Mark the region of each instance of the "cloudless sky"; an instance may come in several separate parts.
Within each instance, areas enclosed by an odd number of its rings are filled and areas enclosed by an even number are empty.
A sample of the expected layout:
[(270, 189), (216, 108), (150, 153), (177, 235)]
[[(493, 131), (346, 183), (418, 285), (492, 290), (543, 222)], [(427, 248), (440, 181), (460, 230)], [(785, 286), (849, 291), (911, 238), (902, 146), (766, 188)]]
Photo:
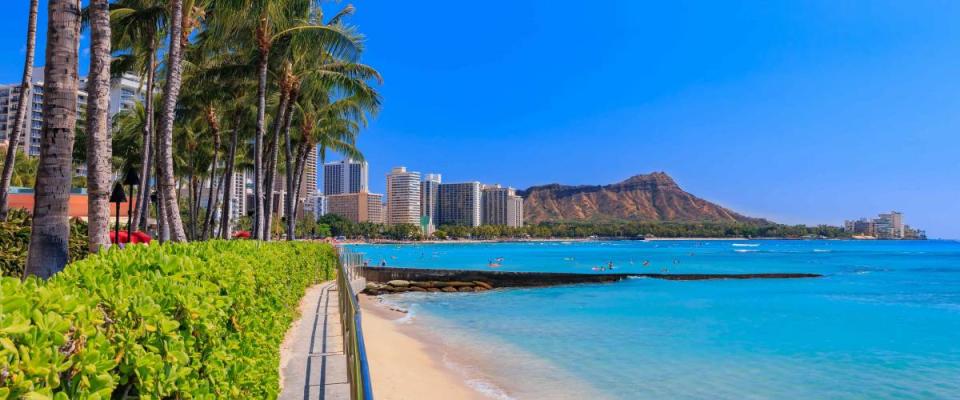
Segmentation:
[[(354, 21), (368, 38), (364, 61), (383, 73), (384, 109), (363, 134), (359, 145), (370, 163), (372, 190), (382, 192), (388, 168), (402, 164), (415, 171), (441, 173), (446, 182), (477, 180), (522, 188), (543, 183), (602, 184), (617, 182), (637, 173), (666, 171), (687, 191), (745, 214), (785, 223), (833, 224), (890, 210), (903, 211), (906, 222), (936, 237), (960, 238), (960, 22), (960, 1), (727, 1), (681, 1), (659, 2), (612, 0), (595, 2), (544, 0), (486, 3), (427, 0), (412, 2), (357, 0)], [(28, 0), (5, 3), (5, 22), (0, 28), (0, 82), (18, 82), (21, 71)], [(37, 63), (42, 65), (45, 22), (41, 21)]]

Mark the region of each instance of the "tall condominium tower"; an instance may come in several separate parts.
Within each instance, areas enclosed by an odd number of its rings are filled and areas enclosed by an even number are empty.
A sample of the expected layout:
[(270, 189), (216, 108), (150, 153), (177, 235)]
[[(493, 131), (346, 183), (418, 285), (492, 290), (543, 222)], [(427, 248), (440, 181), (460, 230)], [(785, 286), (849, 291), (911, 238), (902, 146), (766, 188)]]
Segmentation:
[(427, 218), (427, 234), (431, 234), (438, 223), (438, 209), (439, 205), (438, 192), (441, 181), (441, 174), (427, 174), (421, 183), (420, 204), (421, 204), (420, 215)]
[(313, 150), (308, 151), (304, 167), (303, 175), (300, 182), (299, 198), (298, 200), (301, 212), (299, 207), (298, 212), (300, 216), (307, 212), (313, 212), (315, 217), (320, 215), (320, 210), (316, 207), (318, 195), (317, 190), (317, 150), (314, 146)]
[(507, 226), (516, 227), (524, 227), (524, 202), (522, 196), (508, 196), (507, 211)]
[(406, 224), (419, 225), (421, 206), (420, 199), (421, 189), (419, 172), (407, 171), (405, 167), (394, 167), (386, 176), (387, 205), (386, 212), (386, 223), (391, 225), (398, 224)]
[(350, 159), (324, 164), (324, 182), (323, 180), (324, 195), (332, 195), (364, 192), (368, 191), (368, 166), (366, 162), (357, 162)]
[[(42, 125), (44, 116), (42, 107), (44, 92), (44, 67), (34, 67), (31, 93), (23, 130), (20, 139), (20, 149), (26, 154), (34, 157), (39, 156)], [(13, 131), (18, 106), (21, 100), (20, 83), (0, 85), (0, 140), (6, 142)], [(81, 82), (77, 94), (77, 109), (78, 129), (83, 127), (82, 121), (85, 120), (85, 115), (87, 99), (87, 93), (84, 89), (86, 85)]]
[(469, 183), (440, 184), (438, 190), (438, 221), (437, 225), (458, 225), (475, 227), (481, 225), (481, 186), (479, 182), (467, 182)]
[(482, 188), (482, 223), (486, 225), (502, 225), (514, 227), (518, 227), (523, 226), (523, 201), (521, 197), (517, 196), (514, 188), (506, 187), (502, 187), (499, 185), (484, 185)]

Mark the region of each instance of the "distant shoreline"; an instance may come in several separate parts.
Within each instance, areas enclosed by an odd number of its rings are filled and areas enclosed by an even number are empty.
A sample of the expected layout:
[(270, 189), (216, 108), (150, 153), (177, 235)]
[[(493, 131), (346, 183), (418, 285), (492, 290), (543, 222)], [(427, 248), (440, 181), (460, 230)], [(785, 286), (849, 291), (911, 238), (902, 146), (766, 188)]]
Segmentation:
[(492, 239), (467, 239), (445, 240), (396, 240), (386, 239), (364, 240), (350, 240), (335, 242), (337, 244), (349, 245), (364, 244), (469, 244), (500, 243), (525, 243), (548, 242), (575, 242), (579, 243), (587, 242), (622, 241), (750, 241), (766, 241), (777, 240), (800, 241), (810, 240), (837, 241), (867, 241), (871, 242), (886, 241), (894, 242), (909, 241), (923, 241), (923, 239), (868, 239), (846, 238), (818, 238), (814, 239), (808, 238), (768, 237), (749, 238), (743, 237), (666, 237), (644, 238), (605, 237), (601, 238), (530, 238)]

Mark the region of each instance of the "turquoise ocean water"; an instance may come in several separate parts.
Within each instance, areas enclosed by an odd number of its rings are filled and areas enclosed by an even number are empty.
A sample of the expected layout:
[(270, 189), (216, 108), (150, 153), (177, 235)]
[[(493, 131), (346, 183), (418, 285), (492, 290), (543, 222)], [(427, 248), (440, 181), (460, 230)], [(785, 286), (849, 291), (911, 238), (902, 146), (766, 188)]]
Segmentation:
[(960, 399), (960, 241), (893, 242), (885, 241), (627, 241), (619, 242), (545, 242), (482, 244), (378, 245), (352, 246), (375, 264), (385, 260), (389, 266), (488, 270), (491, 259), (503, 257), (499, 270), (597, 273), (592, 268), (614, 262), (616, 272), (718, 273), (723, 272), (812, 272), (826, 275), (818, 279), (677, 282), (651, 279), (630, 279), (619, 283), (453, 294), (413, 293), (386, 296), (387, 300), (412, 311), (406, 322), (423, 328), (455, 350), (449, 359), (479, 388), (494, 397), (508, 398), (721, 399)]

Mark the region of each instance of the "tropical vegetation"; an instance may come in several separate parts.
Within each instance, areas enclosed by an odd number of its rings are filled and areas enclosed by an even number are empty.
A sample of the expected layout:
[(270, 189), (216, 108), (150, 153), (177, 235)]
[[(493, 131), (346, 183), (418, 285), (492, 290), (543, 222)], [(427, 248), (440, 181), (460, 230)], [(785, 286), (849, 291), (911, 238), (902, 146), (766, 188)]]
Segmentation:
[(279, 390), (279, 348), (287, 329), (296, 316), (300, 298), (308, 286), (333, 276), (336, 259), (331, 246), (307, 242), (292, 242), (216, 241), (109, 249), (76, 262), (45, 282), (33, 276), (24, 281), (8, 277), (0, 278), (0, 297), (3, 301), (0, 322), (0, 398), (35, 399), (101, 398), (186, 399), (206, 398), (257, 399), (276, 398)]
[[(24, 209), (11, 209), (6, 221), (0, 221), (0, 276), (19, 277), (23, 276), (30, 236), (32, 223), (30, 214)], [(68, 245), (68, 260), (72, 262), (86, 257), (88, 253), (87, 240), (87, 223), (77, 219), (71, 219), (70, 224), (71, 235)]]
[[(136, 171), (141, 184), (134, 197), (133, 227), (147, 231), (149, 219), (156, 219), (158, 241), (182, 242), (232, 237), (237, 227), (235, 207), (238, 200), (234, 174), (251, 169), (254, 195), (250, 229), (254, 239), (265, 241), (315, 235), (317, 226), (303, 227), (304, 176), (313, 151), (323, 160), (331, 151), (362, 160), (355, 141), (370, 117), (377, 113), (382, 102), (376, 87), (382, 80), (378, 71), (361, 62), (365, 38), (349, 20), (356, 10), (352, 5), (314, 0), (91, 0), (81, 11), (76, 0), (48, 0), (46, 57), (43, 114), (47, 117), (43, 125), (39, 158), (32, 160), (17, 156), (18, 128), (4, 146), (9, 149), (0, 181), (0, 220), (7, 219), (7, 193), (11, 185), (34, 186), (35, 206), (24, 274), (47, 278), (62, 270), (70, 259), (68, 245), (71, 235), (66, 206), (71, 186), (82, 184), (87, 188), (89, 221), (85, 238), (90, 253), (111, 246), (108, 196), (127, 171)], [(138, 75), (143, 83), (143, 100), (108, 120), (110, 81), (125, 74)], [(22, 94), (31, 91), (38, 0), (31, 1)], [(77, 122), (78, 65), (82, 56), (89, 57), (90, 70), (84, 88), (88, 93), (83, 122)], [(90, 51), (81, 54), (76, 44), (83, 28), (90, 36)], [(73, 179), (73, 169), (82, 164), (87, 170), (85, 179)], [(21, 128), (26, 112), (18, 110), (14, 125)]]
[(553, 222), (514, 227), (499, 225), (483, 225), (475, 227), (456, 225), (444, 225), (439, 227), (429, 236), (422, 235), (419, 227), (407, 224), (385, 225), (366, 222), (355, 223), (336, 215), (327, 215), (320, 218), (317, 223), (333, 235), (353, 239), (376, 240), (443, 240), (476, 239), (485, 240), (504, 239), (587, 238), (591, 237), (617, 239), (672, 238), (807, 238), (849, 238), (851, 234), (838, 227), (823, 225), (813, 227), (801, 225), (730, 223), (663, 223), (621, 222), (617, 223)]

